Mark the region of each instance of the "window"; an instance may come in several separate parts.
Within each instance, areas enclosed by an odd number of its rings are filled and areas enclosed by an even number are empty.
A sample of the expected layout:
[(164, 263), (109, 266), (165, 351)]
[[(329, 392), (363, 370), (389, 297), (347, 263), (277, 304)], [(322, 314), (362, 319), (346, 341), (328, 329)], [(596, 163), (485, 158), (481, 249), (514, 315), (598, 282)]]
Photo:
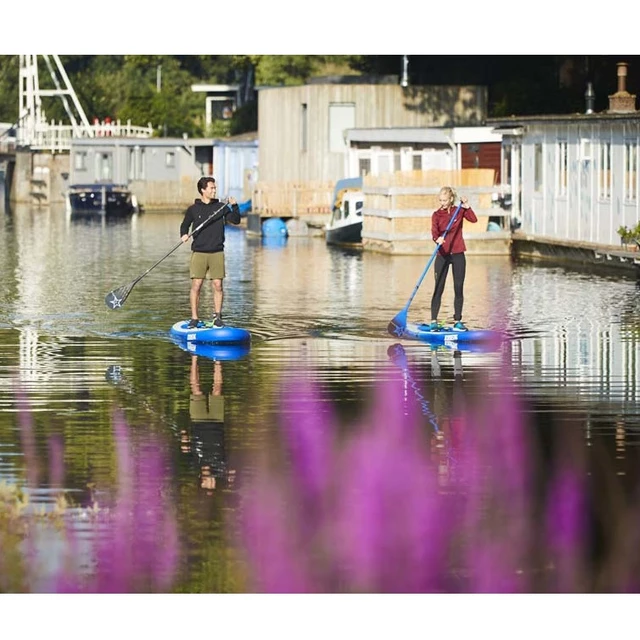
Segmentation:
[(567, 141), (562, 141), (557, 143), (556, 172), (556, 194), (559, 196), (566, 196), (567, 194), (568, 155), (567, 150)]
[(503, 148), (501, 171), (501, 184), (511, 185), (512, 181), (511, 173), (512, 159), (512, 144), (506, 144)]
[(542, 150), (542, 144), (539, 143), (534, 145), (534, 191), (538, 192), (542, 190), (542, 184), (543, 170), (542, 161), (543, 157)]
[(74, 159), (74, 169), (78, 171), (86, 171), (87, 167), (87, 152), (81, 151), (75, 152)]
[(412, 157), (412, 169), (417, 171), (422, 170), (423, 166), (422, 161), (422, 153), (414, 153)]
[(625, 169), (624, 176), (624, 199), (628, 201), (636, 201), (638, 194), (638, 147), (636, 143), (632, 142), (627, 142), (624, 147), (625, 159), (624, 165)]
[(580, 159), (584, 161), (591, 161), (592, 157), (592, 149), (591, 140), (587, 138), (582, 138), (580, 141)]
[[(135, 147), (129, 150), (128, 161), (128, 174), (129, 180), (135, 180), (144, 179), (145, 163), (145, 154), (144, 149), (142, 149), (137, 144)], [(167, 167), (169, 165), (169, 153), (175, 156), (175, 152), (168, 152), (166, 158)]]
[(329, 108), (329, 151), (343, 153), (346, 149), (346, 145), (344, 137), (344, 132), (348, 129), (355, 128), (355, 103), (330, 103)]
[(359, 175), (363, 177), (371, 173), (371, 162), (370, 158), (359, 158)]
[(144, 149), (140, 149), (140, 157), (139, 155), (140, 160), (138, 178), (141, 179), (145, 179), (146, 159), (145, 155), (145, 151)]
[(601, 143), (599, 151), (599, 197), (602, 199), (609, 199), (611, 196), (611, 143)]
[(301, 151), (306, 152), (308, 148), (308, 107), (306, 103), (301, 103)]
[(98, 181), (109, 182), (112, 180), (112, 154), (107, 152), (98, 152), (95, 157), (96, 159), (96, 177)]
[(377, 174), (385, 174), (393, 172), (393, 153), (386, 151), (380, 151), (377, 155)]
[(167, 168), (170, 168), (175, 167), (175, 152), (166, 152), (165, 159), (165, 164)]

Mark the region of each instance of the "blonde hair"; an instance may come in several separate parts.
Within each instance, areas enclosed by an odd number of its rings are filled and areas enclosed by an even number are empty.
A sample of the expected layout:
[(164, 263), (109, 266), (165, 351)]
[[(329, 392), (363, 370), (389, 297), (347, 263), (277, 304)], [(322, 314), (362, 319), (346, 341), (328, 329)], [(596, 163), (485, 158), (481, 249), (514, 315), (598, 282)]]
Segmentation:
[(449, 186), (443, 186), (440, 190), (440, 194), (448, 194), (451, 200), (451, 203), (455, 202), (457, 195), (453, 188)]

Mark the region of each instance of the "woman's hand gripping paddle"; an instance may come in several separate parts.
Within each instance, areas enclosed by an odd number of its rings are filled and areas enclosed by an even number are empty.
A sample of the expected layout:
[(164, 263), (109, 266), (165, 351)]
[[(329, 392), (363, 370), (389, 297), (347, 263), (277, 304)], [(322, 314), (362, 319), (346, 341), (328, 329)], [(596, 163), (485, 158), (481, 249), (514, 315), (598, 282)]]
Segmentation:
[[(396, 337), (401, 337), (406, 329), (408, 309), (420, 286), (424, 278), (436, 256), (440, 245), (436, 245), (432, 255), (421, 275), (408, 301), (403, 309), (392, 319), (387, 328), (388, 333)], [(451, 218), (442, 236), (444, 240), (463, 203), (461, 202)]]

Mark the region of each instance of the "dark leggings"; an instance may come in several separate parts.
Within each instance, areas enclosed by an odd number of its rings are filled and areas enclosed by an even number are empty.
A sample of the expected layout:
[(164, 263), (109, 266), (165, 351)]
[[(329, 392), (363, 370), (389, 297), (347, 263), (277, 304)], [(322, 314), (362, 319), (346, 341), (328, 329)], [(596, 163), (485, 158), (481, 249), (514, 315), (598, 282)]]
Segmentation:
[(466, 269), (466, 259), (464, 253), (451, 254), (445, 257), (438, 253), (435, 260), (435, 287), (431, 302), (431, 319), (436, 321), (440, 309), (442, 296), (450, 264), (453, 269), (454, 289), (454, 321), (461, 321), (463, 304), (464, 299), (463, 292)]

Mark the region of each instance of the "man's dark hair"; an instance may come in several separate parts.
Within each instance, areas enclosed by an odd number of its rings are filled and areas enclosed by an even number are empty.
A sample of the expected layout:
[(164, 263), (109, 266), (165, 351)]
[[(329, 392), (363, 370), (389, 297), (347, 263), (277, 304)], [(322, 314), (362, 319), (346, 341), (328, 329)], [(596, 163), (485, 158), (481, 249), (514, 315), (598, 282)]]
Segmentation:
[(207, 186), (208, 183), (211, 182), (215, 184), (215, 179), (212, 177), (203, 177), (198, 180), (197, 187), (199, 193), (202, 194), (202, 193)]

